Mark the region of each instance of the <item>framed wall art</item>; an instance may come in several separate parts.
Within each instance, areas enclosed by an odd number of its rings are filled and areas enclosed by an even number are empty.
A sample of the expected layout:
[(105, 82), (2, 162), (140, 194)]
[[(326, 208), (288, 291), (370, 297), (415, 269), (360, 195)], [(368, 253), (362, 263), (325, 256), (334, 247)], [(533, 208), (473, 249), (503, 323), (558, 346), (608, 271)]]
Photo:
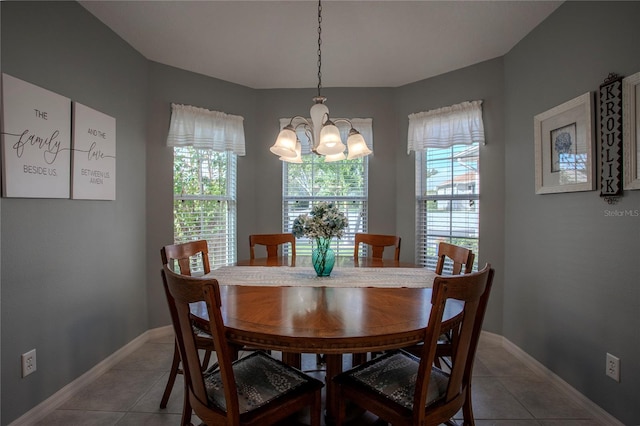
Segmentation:
[(2, 191), (4, 197), (37, 198), (70, 198), (70, 145), (71, 99), (6, 74), (2, 74), (2, 105), (3, 109), (2, 120)]
[(535, 161), (535, 186), (536, 194), (583, 191), (590, 191), (595, 189), (595, 169), (593, 157), (594, 149), (593, 124), (593, 97), (590, 91), (582, 95), (535, 116), (534, 121)]
[(639, 141), (640, 129), (640, 72), (623, 79), (623, 154), (624, 188), (629, 190), (640, 189), (640, 145)]
[(73, 199), (106, 200), (115, 200), (116, 194), (116, 119), (77, 102), (73, 102), (73, 126), (72, 189), (71, 194)]

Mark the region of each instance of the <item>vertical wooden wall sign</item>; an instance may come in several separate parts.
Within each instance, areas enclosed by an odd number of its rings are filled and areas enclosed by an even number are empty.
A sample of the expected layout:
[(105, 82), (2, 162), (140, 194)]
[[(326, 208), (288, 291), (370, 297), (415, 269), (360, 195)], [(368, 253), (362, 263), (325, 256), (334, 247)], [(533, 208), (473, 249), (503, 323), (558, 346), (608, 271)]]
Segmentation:
[(623, 194), (622, 179), (623, 146), (622, 107), (622, 77), (612, 73), (608, 77), (600, 87), (599, 94), (599, 102), (601, 153), (601, 195), (608, 203), (612, 204), (616, 202), (618, 197)]
[(73, 102), (73, 132), (72, 199), (115, 200), (116, 194), (116, 120), (112, 117), (76, 102)]
[(3, 178), (2, 182), (3, 196), (8, 197), (43, 198), (69, 198), (70, 190), (70, 151), (71, 103), (70, 99), (3, 73), (2, 78), (3, 93), (2, 98), (2, 168)]

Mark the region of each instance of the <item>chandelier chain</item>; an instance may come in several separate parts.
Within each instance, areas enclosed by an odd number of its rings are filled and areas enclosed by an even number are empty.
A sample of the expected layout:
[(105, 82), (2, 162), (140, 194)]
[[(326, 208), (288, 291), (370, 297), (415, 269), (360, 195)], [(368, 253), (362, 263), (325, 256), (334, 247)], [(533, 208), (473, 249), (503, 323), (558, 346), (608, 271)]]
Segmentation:
[(317, 50), (318, 56), (318, 87), (317, 85), (318, 91), (318, 97), (322, 96), (321, 95), (322, 81), (322, 74), (321, 70), (322, 60), (322, 54), (321, 49), (322, 41), (321, 37), (322, 29), (321, 25), (322, 21), (322, 9), (321, 0), (319, 0), (318, 5), (318, 52)]

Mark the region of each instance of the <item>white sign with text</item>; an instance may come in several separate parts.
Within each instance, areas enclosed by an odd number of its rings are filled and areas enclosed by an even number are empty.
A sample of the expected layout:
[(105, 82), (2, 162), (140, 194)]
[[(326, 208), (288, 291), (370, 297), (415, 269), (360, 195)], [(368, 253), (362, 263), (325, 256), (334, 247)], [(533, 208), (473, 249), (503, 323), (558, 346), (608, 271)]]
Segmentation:
[(3, 73), (2, 78), (3, 97), (2, 144), (3, 197), (42, 198), (69, 198), (70, 191), (71, 99)]
[(73, 122), (72, 199), (115, 200), (116, 162), (116, 122), (115, 118), (73, 101)]

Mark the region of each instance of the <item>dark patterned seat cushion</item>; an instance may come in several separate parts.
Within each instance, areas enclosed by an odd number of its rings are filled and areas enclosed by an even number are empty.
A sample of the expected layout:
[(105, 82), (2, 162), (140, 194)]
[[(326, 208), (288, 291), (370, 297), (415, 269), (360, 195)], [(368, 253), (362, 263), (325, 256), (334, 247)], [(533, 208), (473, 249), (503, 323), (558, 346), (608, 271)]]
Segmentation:
[[(397, 351), (388, 353), (338, 376), (338, 382), (350, 382), (367, 388), (387, 398), (412, 411), (417, 374), (420, 359), (404, 351)], [(430, 378), (426, 406), (430, 405), (445, 396), (450, 375), (433, 366)]]
[[(239, 404), (239, 412), (242, 414), (256, 409), (283, 395), (299, 390), (306, 385), (312, 384), (319, 387), (323, 385), (320, 381), (310, 377), (300, 371), (278, 361), (261, 351), (257, 351), (232, 363), (238, 392)], [(226, 411), (226, 404), (219, 370), (214, 367), (204, 373), (205, 385), (210, 403), (221, 409)]]
[(198, 338), (212, 339), (212, 337), (209, 331), (199, 326), (200, 325), (194, 322), (195, 323), (192, 323), (192, 329), (195, 337)]

